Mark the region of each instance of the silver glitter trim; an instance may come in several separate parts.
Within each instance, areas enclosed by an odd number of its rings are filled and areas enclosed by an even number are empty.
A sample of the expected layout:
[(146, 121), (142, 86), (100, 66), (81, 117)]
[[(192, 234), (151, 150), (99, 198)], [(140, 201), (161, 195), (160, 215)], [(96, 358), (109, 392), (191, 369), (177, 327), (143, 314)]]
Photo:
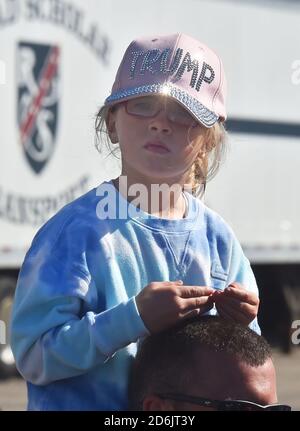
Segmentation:
[(118, 91), (109, 96), (105, 101), (105, 105), (109, 105), (141, 95), (154, 94), (156, 93), (166, 95), (172, 97), (182, 104), (197, 120), (208, 128), (212, 127), (219, 118), (217, 115), (208, 109), (196, 99), (192, 97), (186, 92), (170, 84), (152, 84), (138, 87), (134, 87)]

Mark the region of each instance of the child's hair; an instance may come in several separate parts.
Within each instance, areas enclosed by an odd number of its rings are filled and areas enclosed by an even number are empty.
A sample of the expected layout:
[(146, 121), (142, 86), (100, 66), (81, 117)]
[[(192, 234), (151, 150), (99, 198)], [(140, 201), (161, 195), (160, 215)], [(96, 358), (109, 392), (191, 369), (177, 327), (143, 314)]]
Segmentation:
[[(190, 170), (190, 174), (188, 180), (188, 184), (193, 195), (197, 197), (202, 197), (205, 192), (206, 187), (206, 183), (214, 177), (218, 171), (220, 164), (224, 161), (226, 150), (227, 133), (222, 122), (217, 122), (210, 128), (206, 128), (205, 133), (205, 148), (203, 149), (204, 153), (201, 151), (195, 160)], [(98, 151), (102, 154), (102, 147), (104, 144), (109, 151), (109, 155), (111, 154), (119, 159), (120, 150), (119, 146), (113, 145), (111, 143), (107, 129), (106, 123), (108, 116), (110, 110), (115, 108), (115, 104), (113, 107), (107, 106), (102, 106), (97, 113), (95, 121), (95, 130), (96, 134), (95, 141), (95, 145)]]

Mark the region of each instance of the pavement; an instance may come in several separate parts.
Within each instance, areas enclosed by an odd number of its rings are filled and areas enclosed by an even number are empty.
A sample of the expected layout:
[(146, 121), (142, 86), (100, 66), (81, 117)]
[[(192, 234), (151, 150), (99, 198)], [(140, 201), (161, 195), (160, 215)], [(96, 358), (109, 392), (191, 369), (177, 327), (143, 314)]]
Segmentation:
[[(294, 410), (300, 411), (300, 347), (294, 347), (288, 355), (275, 350), (273, 353), (273, 357), (277, 373), (277, 378), (278, 398), (279, 402), (290, 404)], [(17, 411), (26, 409), (26, 387), (25, 383), (21, 377), (18, 377), (0, 381), (0, 409), (7, 411)]]

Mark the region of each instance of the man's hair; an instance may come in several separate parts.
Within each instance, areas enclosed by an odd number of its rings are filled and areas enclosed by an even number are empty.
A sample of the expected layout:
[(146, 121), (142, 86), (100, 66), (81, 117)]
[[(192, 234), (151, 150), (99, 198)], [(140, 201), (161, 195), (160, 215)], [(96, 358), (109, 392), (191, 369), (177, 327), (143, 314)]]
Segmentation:
[(195, 379), (194, 372), (195, 355), (200, 353), (202, 348), (215, 352), (222, 352), (234, 356), (244, 363), (254, 367), (262, 365), (271, 357), (271, 349), (266, 340), (247, 327), (237, 323), (233, 323), (216, 316), (202, 316), (192, 320), (186, 320), (175, 326), (162, 332), (148, 336), (140, 343), (136, 357), (133, 362), (129, 380), (129, 410), (141, 410), (143, 400), (146, 395), (167, 392), (175, 392), (184, 391), (188, 383)]

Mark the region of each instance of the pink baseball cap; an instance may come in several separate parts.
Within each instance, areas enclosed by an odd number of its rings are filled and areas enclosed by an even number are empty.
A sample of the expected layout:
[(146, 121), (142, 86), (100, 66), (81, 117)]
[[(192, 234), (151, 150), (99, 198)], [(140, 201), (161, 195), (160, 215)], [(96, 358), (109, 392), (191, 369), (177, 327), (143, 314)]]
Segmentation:
[(120, 102), (134, 98), (154, 94), (165, 95), (174, 99), (190, 112), (195, 119), (208, 128), (218, 121), (224, 121), (226, 117), (225, 101), (226, 89), (226, 82), (223, 65), (219, 57), (209, 48), (204, 44), (185, 34), (178, 34), (144, 37), (132, 42), (127, 49), (117, 72), (116, 78), (112, 88), (111, 94), (105, 101), (105, 106), (111, 106)]

